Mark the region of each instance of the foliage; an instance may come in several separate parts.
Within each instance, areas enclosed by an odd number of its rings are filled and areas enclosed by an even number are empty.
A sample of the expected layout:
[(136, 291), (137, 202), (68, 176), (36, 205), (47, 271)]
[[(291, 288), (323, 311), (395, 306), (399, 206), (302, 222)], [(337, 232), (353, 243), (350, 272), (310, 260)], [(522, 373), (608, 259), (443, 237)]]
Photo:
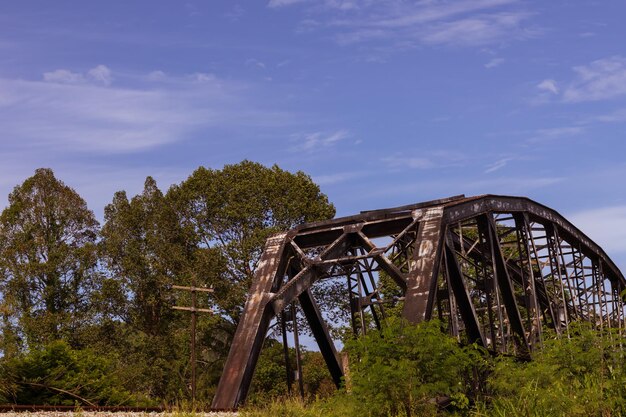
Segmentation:
[[(217, 315), (199, 315), (197, 326), (197, 388), (199, 401), (209, 401), (215, 389), (258, 257), (268, 236), (306, 221), (325, 219), (334, 216), (334, 208), (307, 175), (244, 161), (218, 170), (199, 168), (185, 181), (163, 193), (151, 177), (147, 177), (143, 192), (131, 198), (123, 191), (117, 192), (105, 210), (105, 223), (101, 231), (93, 214), (76, 192), (55, 178), (51, 169), (41, 169), (14, 190), (0, 221), (0, 366), (14, 365), (11, 358), (18, 359), (40, 351), (54, 341), (66, 341), (73, 350), (88, 347), (92, 354), (114, 359), (120, 379), (136, 394), (171, 403), (185, 402), (189, 397), (190, 357), (189, 313), (172, 310), (173, 304), (190, 305), (190, 294), (172, 289), (172, 284), (214, 287), (215, 294), (198, 294), (198, 306), (217, 310)], [(10, 379), (5, 372), (0, 379), (0, 392), (14, 392), (14, 383), (27, 368), (13, 366)]]
[(115, 358), (104, 356), (86, 348), (78, 350), (71, 348), (65, 341), (53, 341), (40, 350), (30, 350), (28, 354), (4, 361), (0, 370), (0, 377), (6, 384), (5, 390), (2, 394), (13, 402), (20, 404), (42, 404), (63, 405), (86, 404), (90, 405), (125, 404), (137, 404), (143, 401), (125, 388), (117, 370)]
[(529, 362), (519, 362), (509, 358), (500, 358), (489, 381), (493, 394), (492, 404), (487, 409), (489, 413), (495, 415), (528, 416), (561, 415), (566, 416), (615, 415), (626, 414), (626, 367), (623, 347), (624, 339), (616, 333), (593, 330), (587, 324), (573, 323), (569, 336), (557, 337), (553, 335), (544, 341), (544, 348)]
[(0, 215), (0, 286), (3, 338), (2, 349), (6, 355), (14, 355), (22, 348), (35, 348), (51, 341), (61, 339), (71, 341), (75, 346), (79, 344), (78, 336), (83, 324), (91, 318), (90, 297), (97, 285), (97, 275), (95, 271), (97, 256), (95, 243), (98, 232), (98, 223), (84, 201), (74, 190), (55, 178), (51, 169), (37, 169), (34, 175), (15, 188), (9, 196), (9, 204)]
[[(247, 402), (251, 404), (263, 404), (286, 398), (288, 396), (284, 350), (283, 344), (274, 339), (268, 338), (262, 351), (255, 369), (250, 392)], [(321, 353), (307, 350), (301, 347), (301, 358), (303, 379), (305, 398), (311, 399), (316, 398), (325, 398), (330, 396), (337, 390)], [(289, 348), (289, 362), (291, 371), (296, 372), (296, 353), (295, 348)], [(299, 396), (298, 382), (293, 380), (292, 393), (294, 397)]]
[[(535, 352), (533, 361), (520, 361), (510, 357), (499, 357), (494, 360), (472, 347), (461, 348), (451, 339), (439, 334), (436, 323), (425, 323), (416, 327), (393, 321), (380, 335), (369, 334), (348, 347), (352, 354), (347, 391), (338, 392), (332, 397), (306, 403), (293, 399), (272, 402), (262, 407), (244, 409), (243, 415), (252, 417), (275, 416), (317, 416), (340, 417), (357, 415), (370, 416), (400, 416), (446, 414), (482, 417), (493, 416), (626, 416), (626, 367), (623, 336), (618, 332), (593, 330), (589, 325), (573, 323), (569, 334), (558, 337), (553, 333), (546, 331), (542, 350)], [(488, 379), (489, 396), (475, 396), (475, 375), (491, 369)], [(443, 394), (452, 400), (452, 407), (436, 407), (435, 400)]]
[(216, 305), (234, 324), (238, 322), (255, 267), (261, 254), (266, 239), (277, 232), (284, 231), (304, 222), (331, 218), (335, 212), (334, 207), (309, 176), (301, 172), (291, 173), (276, 166), (269, 168), (255, 162), (245, 161), (238, 164), (224, 166), (221, 171), (200, 167), (183, 183), (172, 188), (168, 195), (177, 205), (183, 223), (193, 228), (197, 246), (217, 248), (226, 261), (226, 268), (216, 284)]
[[(253, 404), (260, 404), (285, 397), (287, 393), (285, 359), (283, 349), (283, 345), (274, 339), (267, 339), (265, 344), (261, 352), (254, 374), (248, 401)], [(290, 360), (290, 366), (292, 370), (295, 369), (295, 360)], [(292, 354), (291, 359), (295, 358)]]
[(350, 376), (347, 384), (359, 407), (361, 415), (376, 416), (396, 415), (402, 411), (407, 415), (422, 415), (436, 412), (437, 407), (434, 399), (444, 396), (452, 399), (452, 406), (461, 409), (469, 407), (468, 395), (473, 385), (473, 370), (484, 363), (483, 356), (484, 352), (474, 346), (460, 347), (455, 339), (443, 334), (437, 321), (424, 322), (417, 326), (398, 320), (389, 320), (381, 332), (371, 332), (345, 346), (350, 354)]
[[(106, 208), (103, 230), (82, 198), (57, 178), (50, 169), (40, 169), (13, 190), (0, 220), (0, 402), (63, 404), (83, 403), (145, 405), (157, 403), (184, 404), (189, 401), (189, 313), (172, 311), (173, 304), (189, 305), (189, 293), (172, 291), (172, 284), (212, 286), (216, 293), (199, 295), (199, 306), (214, 308), (218, 314), (198, 317), (198, 403), (210, 402), (257, 263), (267, 236), (305, 222), (333, 217), (334, 208), (307, 175), (245, 161), (219, 169), (199, 168), (190, 177), (164, 194), (149, 176), (142, 193), (129, 199), (121, 190)], [(542, 350), (533, 353), (533, 361), (523, 362), (506, 356), (493, 359), (476, 345), (462, 346), (439, 330), (443, 325), (434, 321), (414, 326), (400, 320), (402, 302), (386, 311), (388, 319), (381, 332), (371, 330), (360, 339), (344, 338), (351, 363), (344, 390), (336, 390), (320, 353), (302, 350), (306, 402), (297, 399), (297, 383), (290, 398), (286, 392), (283, 345), (269, 338), (261, 354), (252, 385), (250, 404), (264, 404), (261, 408), (249, 407), (242, 414), (252, 416), (400, 416), (446, 414), (486, 416), (601, 415), (626, 415), (626, 367), (623, 334), (576, 324), (561, 338), (545, 330)], [(342, 282), (330, 280), (317, 287), (315, 295), (325, 308), (324, 316), (333, 319), (345, 309)], [(379, 273), (385, 299), (401, 295), (390, 277)], [(291, 369), (295, 369), (295, 349), (289, 349)]]

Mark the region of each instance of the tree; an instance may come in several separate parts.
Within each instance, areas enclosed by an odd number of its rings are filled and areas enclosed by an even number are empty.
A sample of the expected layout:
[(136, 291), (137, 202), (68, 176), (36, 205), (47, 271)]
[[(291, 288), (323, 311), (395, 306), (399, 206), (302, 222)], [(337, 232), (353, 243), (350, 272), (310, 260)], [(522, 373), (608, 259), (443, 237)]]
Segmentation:
[[(105, 223), (102, 229), (101, 254), (109, 274), (101, 293), (101, 305), (107, 312), (109, 324), (118, 334), (111, 340), (131, 367), (137, 370), (135, 378), (137, 387), (154, 396), (171, 399), (178, 395), (178, 387), (186, 385), (188, 369), (188, 353), (185, 348), (189, 345), (188, 315), (172, 310), (177, 295), (185, 298), (185, 294), (175, 294), (171, 288), (173, 284), (190, 284), (194, 276), (196, 285), (210, 285), (221, 270), (219, 254), (210, 248), (200, 248), (195, 245), (193, 237), (180, 221), (180, 217), (171, 202), (159, 189), (153, 178), (147, 177), (142, 193), (129, 200), (124, 191), (116, 192), (112, 202), (105, 209)], [(200, 339), (207, 330), (207, 325), (202, 322), (199, 326)]]
[(0, 216), (0, 291), (2, 295), (2, 329), (5, 342), (13, 341), (14, 347), (2, 346), (4, 352), (15, 351), (15, 344), (30, 348), (58, 339), (64, 339), (75, 345), (79, 343), (79, 330), (88, 322), (91, 313), (89, 295), (97, 283), (96, 265), (97, 261), (96, 242), (99, 224), (85, 202), (74, 190), (55, 178), (52, 169), (37, 169), (34, 175), (15, 188), (9, 196), (9, 205)]
[[(115, 193), (112, 203), (105, 207), (105, 223), (102, 229), (101, 254), (111, 276), (111, 295), (121, 294), (115, 290), (114, 283), (120, 286), (122, 294), (128, 294), (123, 307), (117, 312), (125, 322), (131, 324), (134, 328), (152, 336), (163, 335), (173, 312), (171, 308), (173, 304), (171, 286), (186, 270), (186, 242), (175, 215), (165, 202), (165, 198), (153, 178), (147, 177), (142, 193), (129, 201), (124, 190)], [(111, 312), (115, 310), (113, 302)]]
[(235, 324), (238, 322), (249, 287), (266, 239), (273, 234), (290, 229), (301, 223), (331, 218), (336, 214), (334, 207), (309, 176), (300, 171), (293, 173), (281, 169), (275, 165), (271, 168), (249, 161), (243, 161), (238, 164), (224, 166), (221, 171), (200, 167), (185, 181), (168, 192), (168, 196), (179, 205), (182, 223), (194, 230), (196, 243), (199, 247), (216, 248), (226, 262), (226, 269), (214, 284), (216, 291), (215, 303), (217, 308)]

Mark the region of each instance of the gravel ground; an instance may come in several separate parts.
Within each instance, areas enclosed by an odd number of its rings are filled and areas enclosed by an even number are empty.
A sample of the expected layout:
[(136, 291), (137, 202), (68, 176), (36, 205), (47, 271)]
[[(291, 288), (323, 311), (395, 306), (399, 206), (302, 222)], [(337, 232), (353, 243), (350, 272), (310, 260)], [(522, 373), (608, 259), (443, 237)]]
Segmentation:
[(25, 411), (23, 412), (12, 412), (0, 413), (0, 417), (237, 417), (240, 415), (235, 412), (225, 412), (189, 413), (177, 412), (173, 413), (143, 412), (65, 412), (53, 411), (31, 412)]

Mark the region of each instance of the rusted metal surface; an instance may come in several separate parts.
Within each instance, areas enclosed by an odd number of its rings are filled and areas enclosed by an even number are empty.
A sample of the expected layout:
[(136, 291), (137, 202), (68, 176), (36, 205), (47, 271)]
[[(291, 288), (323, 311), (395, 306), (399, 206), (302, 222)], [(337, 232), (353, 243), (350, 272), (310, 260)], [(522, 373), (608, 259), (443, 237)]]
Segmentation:
[(280, 233), (268, 239), (262, 256), (238, 327), (227, 359), (227, 364), (223, 372), (211, 408), (228, 410), (234, 408), (245, 400), (256, 364), (273, 312), (268, 306), (272, 296), (272, 291), (282, 278), (286, 267), (285, 247), (289, 237), (289, 233)]
[[(484, 195), (473, 197), (458, 196), (388, 209), (368, 211), (352, 216), (306, 224), (269, 239), (232, 345), (213, 403), (214, 409), (233, 409), (245, 401), (256, 362), (270, 322), (280, 316), (291, 303), (299, 304), (335, 382), (340, 385), (346, 368), (340, 359), (312, 290), (326, 279), (345, 279), (348, 290), (351, 322), (355, 336), (366, 333), (369, 327), (384, 325), (385, 305), (402, 303), (402, 317), (414, 323), (437, 317), (449, 333), (463, 343), (477, 342), (493, 352), (529, 356), (542, 342), (542, 326), (550, 327), (560, 334), (568, 333), (570, 324), (576, 320), (584, 320), (599, 328), (611, 327), (625, 332), (623, 291), (626, 287), (624, 276), (601, 248), (556, 211), (523, 197)], [(397, 286), (396, 296), (384, 296), (383, 282)], [(382, 280), (383, 273), (392, 280)]]
[(432, 309), (433, 296), (439, 264), (435, 262), (441, 249), (440, 242), (443, 236), (442, 221), (443, 208), (438, 206), (422, 211), (417, 211), (412, 214), (419, 222), (419, 226), (414, 250), (411, 255), (407, 277), (407, 286), (403, 311), (403, 316), (410, 322), (418, 323), (427, 319), (428, 314)]

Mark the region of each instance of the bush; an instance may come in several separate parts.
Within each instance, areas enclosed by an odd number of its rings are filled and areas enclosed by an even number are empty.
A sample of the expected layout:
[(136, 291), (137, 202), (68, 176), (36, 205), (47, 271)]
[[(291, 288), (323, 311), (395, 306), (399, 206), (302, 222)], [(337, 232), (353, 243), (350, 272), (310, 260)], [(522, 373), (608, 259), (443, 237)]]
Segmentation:
[[(543, 349), (534, 353), (532, 361), (523, 361), (515, 358), (502, 356), (492, 360), (483, 349), (472, 346), (460, 347), (455, 340), (441, 333), (437, 321), (414, 326), (398, 320), (389, 320), (382, 332), (371, 332), (365, 336), (347, 343), (346, 348), (350, 354), (350, 372), (346, 382), (347, 387), (329, 398), (314, 401), (308, 404), (292, 399), (272, 403), (262, 408), (244, 410), (243, 416), (344, 417), (358, 416), (381, 417), (400, 417), (442, 414), (509, 417), (522, 416), (626, 416), (626, 358), (624, 354), (625, 341), (622, 335), (609, 331), (598, 331), (583, 323), (570, 324), (569, 335), (558, 336), (551, 331), (544, 331)], [(444, 396), (450, 405), (442, 407), (437, 403)]]
[(109, 405), (135, 404), (141, 402), (124, 388), (121, 379), (117, 376), (114, 360), (97, 354), (89, 349), (74, 350), (65, 341), (54, 341), (40, 350), (32, 350), (27, 354), (15, 358), (3, 360), (0, 370), (0, 388), (5, 392), (1, 393), (8, 401), (18, 404), (40, 404), (63, 405), (86, 404)]
[(469, 407), (471, 396), (476, 385), (475, 376), (481, 374), (481, 368), (487, 364), (485, 351), (473, 345), (461, 347), (456, 340), (442, 333), (438, 321), (430, 321), (415, 325), (398, 320), (389, 320), (381, 332), (370, 332), (365, 336), (348, 343), (346, 347), (351, 356), (349, 388), (362, 415), (372, 417), (394, 415), (417, 415), (436, 414), (438, 407), (437, 402), (444, 402), (450, 405), (451, 409), (461, 410)]
[(488, 380), (493, 396), (490, 406), (483, 407), (483, 414), (515, 416), (543, 416), (547, 415), (588, 416), (621, 415), (626, 413), (626, 369), (624, 365), (623, 338), (617, 334), (592, 330), (588, 324), (581, 323), (572, 325), (569, 336), (558, 337), (548, 334), (543, 349), (535, 354), (531, 362), (520, 362), (510, 358), (499, 358), (494, 371)]

